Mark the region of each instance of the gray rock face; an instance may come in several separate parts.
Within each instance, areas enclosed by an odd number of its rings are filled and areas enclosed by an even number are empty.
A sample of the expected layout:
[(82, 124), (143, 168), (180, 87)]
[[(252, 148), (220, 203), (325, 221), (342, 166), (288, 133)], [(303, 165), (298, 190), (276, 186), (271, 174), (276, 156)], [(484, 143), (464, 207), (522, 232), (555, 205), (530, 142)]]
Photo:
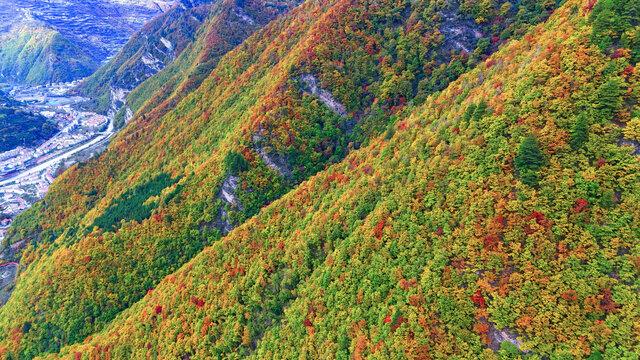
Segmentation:
[(309, 92), (313, 95), (317, 96), (321, 102), (322, 102), (328, 107), (335, 113), (343, 117), (347, 115), (344, 105), (337, 101), (330, 92), (322, 88), (318, 84), (318, 80), (311, 74), (304, 74), (299, 77), (307, 87), (302, 89)]
[[(235, 195), (235, 190), (238, 188), (239, 178), (233, 175), (228, 175), (224, 181), (218, 198), (222, 200), (225, 203), (242, 211), (242, 206), (241, 204)], [(224, 206), (221, 210), (220, 216), (216, 222), (215, 227), (219, 229), (224, 235), (230, 232), (234, 229), (234, 225), (230, 221), (228, 212)]]
[(220, 197), (222, 200), (231, 205), (236, 204), (237, 200), (234, 193), (238, 186), (239, 179), (237, 176), (229, 175), (224, 181), (222, 187)]
[(264, 163), (272, 169), (277, 171), (280, 175), (288, 179), (292, 178), (292, 172), (289, 165), (287, 159), (274, 152), (267, 152), (262, 144), (264, 138), (260, 135), (253, 135), (252, 139), (254, 144), (254, 148), (259, 155), (263, 159)]
[(244, 21), (251, 25), (255, 25), (255, 21), (240, 8), (238, 7), (236, 7), (232, 10), (235, 15)]
[(631, 154), (636, 156), (640, 156), (640, 143), (636, 141), (628, 139), (619, 139), (618, 145), (619, 147), (628, 146), (633, 148), (633, 150)]
[(457, 50), (464, 51), (470, 54), (474, 52), (476, 46), (477, 40), (484, 36), (483, 35), (480, 26), (472, 19), (461, 19), (455, 10), (449, 10), (445, 11), (441, 11), (440, 14), (443, 19), (439, 30), (444, 36), (446, 50)]
[[(113, 117), (121, 107), (128, 107), (126, 97), (131, 91), (127, 89), (114, 87), (112, 86), (110, 90), (110, 99), (111, 105), (107, 113), (109, 117)], [(130, 115), (133, 116), (133, 114)]]
[[(263, 130), (261, 127), (257, 134), (252, 136), (254, 150), (257, 152), (267, 166), (276, 171), (286, 179), (291, 180), (293, 176), (291, 166), (287, 158), (274, 151), (269, 150), (268, 142), (262, 135)], [(307, 73), (299, 76), (300, 84), (302, 91), (316, 97), (333, 112), (343, 118), (347, 116), (347, 112), (345, 106), (332, 96), (331, 92), (321, 87), (317, 78), (311, 74)], [(348, 128), (352, 128), (355, 122), (349, 124)]]
[[(493, 323), (489, 323), (489, 330), (487, 335), (491, 340), (491, 344), (489, 347), (496, 352), (500, 349), (500, 345), (504, 342), (507, 341), (515, 345), (520, 351), (523, 342), (518, 339), (518, 334), (514, 331), (508, 328), (498, 330)], [(524, 351), (525, 353), (529, 353), (531, 351)]]
[[(178, 46), (179, 41), (193, 37), (205, 18), (206, 12), (200, 12), (181, 3), (150, 22), (131, 38), (128, 43), (124, 45), (120, 53), (113, 57), (114, 64), (109, 63), (107, 67), (115, 73), (110, 81), (112, 86), (125, 89), (129, 92), (147, 79), (164, 69), (167, 65), (175, 60), (178, 54), (182, 51), (184, 46)], [(175, 30), (168, 29), (175, 26)], [(118, 64), (122, 66), (117, 68)]]

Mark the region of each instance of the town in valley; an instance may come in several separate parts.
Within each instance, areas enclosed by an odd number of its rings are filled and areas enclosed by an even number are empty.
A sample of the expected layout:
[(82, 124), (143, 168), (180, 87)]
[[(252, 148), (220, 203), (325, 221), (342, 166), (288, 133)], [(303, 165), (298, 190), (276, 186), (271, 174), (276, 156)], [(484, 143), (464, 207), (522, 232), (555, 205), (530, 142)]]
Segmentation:
[(114, 131), (111, 117), (80, 109), (82, 104), (87, 98), (66, 94), (77, 85), (78, 81), (73, 82), (49, 85), (33, 86), (20, 85), (11, 87), (9, 94), (13, 99), (23, 102), (29, 111), (43, 115), (56, 125), (59, 131), (51, 138), (36, 147), (19, 147), (0, 153), (0, 244), (4, 241), (6, 233), (15, 217), (44, 196), (57, 173), (78, 161), (86, 158), (103, 149)]

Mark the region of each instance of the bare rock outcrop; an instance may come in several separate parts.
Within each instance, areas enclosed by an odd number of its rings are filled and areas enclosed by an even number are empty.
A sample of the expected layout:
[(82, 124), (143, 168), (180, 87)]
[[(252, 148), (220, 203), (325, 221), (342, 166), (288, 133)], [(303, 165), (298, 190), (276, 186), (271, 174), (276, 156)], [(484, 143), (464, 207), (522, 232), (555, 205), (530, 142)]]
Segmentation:
[(264, 138), (260, 135), (253, 135), (254, 150), (260, 155), (266, 165), (275, 170), (282, 176), (288, 179), (292, 177), (292, 172), (289, 164), (286, 158), (276, 153), (277, 152), (266, 151), (263, 145)]
[(481, 27), (472, 19), (463, 19), (458, 15), (456, 9), (439, 11), (439, 14), (443, 17), (439, 30), (444, 36), (445, 46), (446, 50), (457, 50), (464, 51), (468, 53), (473, 53), (475, 49), (478, 38), (479, 39), (483, 36)]
[(640, 156), (640, 143), (637, 141), (623, 138), (619, 140), (617, 145), (620, 147), (627, 146), (629, 146), (633, 148), (633, 150), (631, 154), (636, 156)]
[[(235, 195), (235, 191), (238, 187), (239, 177), (229, 174), (223, 182), (218, 198), (228, 205), (236, 208), (241, 211), (243, 207)], [(229, 218), (229, 214), (225, 205), (222, 209), (219, 217), (216, 222), (215, 227), (219, 229), (224, 235), (235, 229)]]
[(332, 93), (322, 88), (318, 84), (318, 80), (311, 74), (307, 74), (300, 75), (300, 79), (306, 86), (303, 87), (302, 90), (313, 95), (317, 96), (322, 103), (323, 103), (335, 113), (343, 117), (347, 116), (347, 112), (345, 106), (338, 101), (333, 97)]

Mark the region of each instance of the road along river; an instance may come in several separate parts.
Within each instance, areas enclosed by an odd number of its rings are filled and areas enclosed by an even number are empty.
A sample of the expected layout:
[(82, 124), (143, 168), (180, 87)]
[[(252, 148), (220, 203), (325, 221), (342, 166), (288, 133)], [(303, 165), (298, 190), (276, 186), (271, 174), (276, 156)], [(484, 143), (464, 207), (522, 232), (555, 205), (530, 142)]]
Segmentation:
[(91, 148), (91, 147), (101, 145), (108, 140), (114, 135), (115, 131), (114, 132), (113, 118), (110, 116), (108, 127), (104, 132), (98, 133), (98, 135), (91, 140), (85, 143), (65, 151), (42, 163), (33, 166), (19, 172), (0, 182), (0, 187), (21, 181), (20, 180), (41, 172), (69, 158), (79, 152)]

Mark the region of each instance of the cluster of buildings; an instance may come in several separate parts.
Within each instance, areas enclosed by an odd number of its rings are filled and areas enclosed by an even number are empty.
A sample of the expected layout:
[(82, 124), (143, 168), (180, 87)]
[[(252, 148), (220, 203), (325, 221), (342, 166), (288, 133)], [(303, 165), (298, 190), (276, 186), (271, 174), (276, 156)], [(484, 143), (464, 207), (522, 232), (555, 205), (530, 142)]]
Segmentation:
[(5, 240), (7, 230), (11, 224), (11, 219), (6, 218), (2, 220), (0, 220), (0, 243)]
[(80, 84), (80, 80), (74, 80), (76, 81), (66, 83), (62, 82), (43, 85), (18, 85), (14, 86), (11, 92), (11, 96), (17, 100), (24, 101), (36, 100), (51, 97), (59, 96), (61, 97)]
[(21, 101), (28, 102), (30, 111), (41, 113), (59, 126), (60, 132), (36, 148), (26, 148), (20, 147), (0, 154), (0, 180), (16, 172), (46, 160), (53, 156), (59, 151), (75, 146), (93, 137), (108, 125), (108, 117), (91, 112), (84, 112), (73, 109), (71, 105), (84, 100), (77, 97), (65, 97), (58, 94), (69, 90), (75, 83), (48, 85), (30, 87), (20, 87), (13, 90), (11, 94)]
[(56, 135), (36, 148), (19, 147), (0, 154), (0, 245), (4, 239), (13, 218), (45, 195), (54, 179), (54, 174), (60, 164), (56, 159), (73, 151), (93, 138), (108, 125), (109, 121), (107, 117), (94, 113), (75, 110), (70, 106), (80, 101), (74, 97), (66, 97), (57, 95), (72, 86), (68, 84), (59, 84), (59, 86), (39, 87), (30, 88), (22, 87), (11, 94), (19, 100), (29, 102), (29, 109), (34, 112), (39, 112), (56, 123), (60, 129)]
[(50, 184), (54, 181), (53, 169), (49, 168), (39, 173), (34, 173), (22, 178), (18, 182), (8, 185), (0, 186), (0, 221), (0, 243), (4, 240), (6, 232), (10, 225), (14, 217), (31, 206), (34, 201), (44, 197), (49, 188)]
[(95, 135), (95, 131), (85, 131), (80, 126), (77, 131), (73, 129), (75, 125), (66, 131), (62, 131), (36, 148), (29, 148), (19, 147), (8, 152), (0, 153), (0, 180), (9, 177), (19, 171), (43, 162), (54, 156), (59, 152), (79, 144), (91, 138)]
[(11, 150), (0, 154), (0, 177), (9, 175), (27, 166), (32, 165), (34, 161), (33, 159), (34, 149), (26, 148), (22, 147), (18, 147)]

